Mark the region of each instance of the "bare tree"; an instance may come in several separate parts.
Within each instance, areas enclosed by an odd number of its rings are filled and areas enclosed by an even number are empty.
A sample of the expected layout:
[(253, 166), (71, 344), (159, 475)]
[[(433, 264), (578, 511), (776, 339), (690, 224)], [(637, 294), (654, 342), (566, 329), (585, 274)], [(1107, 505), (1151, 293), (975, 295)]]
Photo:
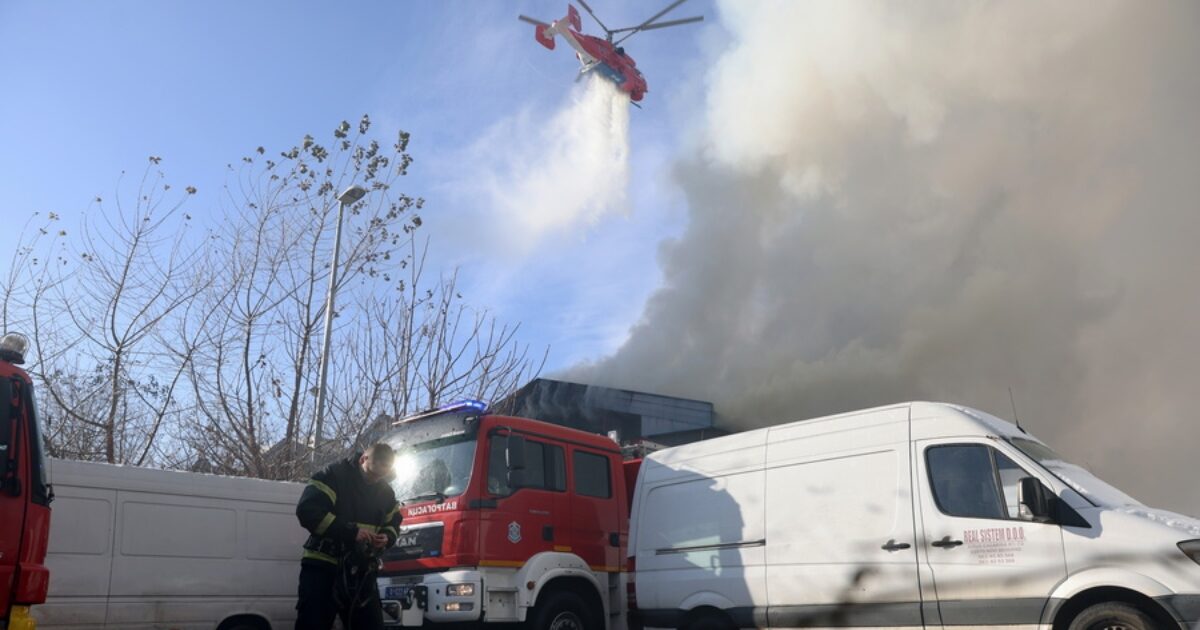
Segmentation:
[(419, 248), (414, 241), (406, 262), (407, 276), (391, 293), (366, 295), (358, 309), (365, 324), (353, 328), (342, 347), (333, 395), (337, 439), (347, 448), (361, 447), (379, 434), (387, 420), (436, 407), (458, 399), (497, 400), (540, 373), (549, 349), (538, 357), (517, 341), (518, 326), (499, 323), (488, 310), (469, 307), (458, 289), (457, 271), (428, 282), (425, 277), (429, 248), (428, 238)]
[[(52, 212), (47, 223), (38, 212), (31, 216), (22, 230), (17, 245), (10, 258), (10, 264), (7, 272), (0, 280), (0, 331), (13, 331), (26, 326), (31, 326), (28, 306), (35, 291), (34, 283), (45, 275), (45, 251), (43, 246), (47, 237), (51, 232), (51, 223), (58, 219)], [(36, 221), (40, 223), (36, 229), (30, 230)]]
[[(59, 227), (60, 216), (52, 212), (44, 216), (35, 212), (26, 224), (11, 257), (8, 272), (0, 282), (0, 324), (4, 333), (17, 332), (26, 334), (33, 343), (25, 366), (34, 379), (45, 380), (44, 366), (51, 365), (57, 381), (72, 393), (67, 396), (74, 400), (84, 400), (77, 392), (96, 376), (77, 366), (65, 367), (62, 359), (70, 355), (72, 344), (66, 340), (57, 321), (48, 322), (36, 316), (38, 312), (54, 296), (67, 273), (59, 273), (69, 262), (63, 250), (66, 231)], [(72, 420), (52, 401), (43, 400), (41, 408), (42, 430), (48, 452), (53, 456), (68, 456), (96, 460), (102, 452), (97, 446), (103, 442), (101, 434), (94, 428)], [(89, 417), (99, 417), (98, 399), (87, 399), (94, 406), (83, 413)]]
[(179, 467), (271, 478), (292, 478), (307, 470), (312, 447), (317, 375), (338, 193), (353, 183), (370, 189), (367, 196), (349, 207), (342, 238), (327, 425), (334, 433), (333, 448), (349, 448), (378, 428), (372, 418), (398, 416), (461, 397), (493, 399), (514, 389), (542, 367), (517, 340), (518, 327), (499, 323), (487, 310), (469, 307), (458, 289), (457, 275), (428, 272), (429, 239), (418, 246), (412, 239), (424, 201), (393, 189), (412, 163), (405, 131), (386, 149), (370, 136), (371, 122), (365, 115), (356, 126), (341, 122), (326, 145), (307, 135), (298, 145), (270, 159), (262, 146), (233, 168), (220, 202), (225, 208), (219, 224), (204, 230), (181, 208), (195, 188), (173, 193), (152, 159), (132, 199), (119, 190), (114, 204), (95, 199), (76, 234), (54, 229), (58, 216), (35, 217), (0, 284), (0, 321), (31, 331), (37, 360), (30, 370), (40, 384), (45, 433), (51, 455), (112, 462)]
[(402, 246), (421, 221), (414, 213), (424, 201), (391, 190), (396, 179), (406, 174), (413, 158), (407, 153), (408, 133), (400, 132), (390, 151), (368, 136), (371, 123), (365, 115), (354, 130), (347, 121), (335, 128), (330, 145), (318, 143), (310, 136), (276, 159), (265, 159), (265, 148), (244, 159), (227, 191), (232, 212), (211, 247), (223, 272), (214, 285), (209, 307), (215, 314), (208, 323), (190, 377), (198, 409), (190, 434), (205, 436), (192, 444), (206, 459), (263, 477), (290, 476), (307, 450), (300, 448), (311, 431), (316, 357), (325, 305), (323, 288), (328, 281), (329, 260), (338, 205), (337, 194), (352, 183), (369, 188), (370, 194), (349, 208), (338, 277), (339, 292), (381, 290), (391, 279), (390, 267), (402, 263)]
[(199, 248), (190, 240), (189, 216), (181, 212), (185, 199), (196, 190), (188, 186), (184, 195), (173, 195), (156, 168), (160, 159), (152, 156), (132, 202), (122, 200), (119, 190), (112, 213), (97, 197), (85, 220), (76, 249), (69, 263), (56, 268), (42, 288), (54, 287), (53, 293), (39, 292), (31, 307), (40, 362), (36, 371), (61, 424), (54, 452), (114, 463), (146, 464), (168, 417), (177, 411), (177, 390), (187, 362), (166, 351), (160, 329), (197, 295), (205, 280), (195, 274)]

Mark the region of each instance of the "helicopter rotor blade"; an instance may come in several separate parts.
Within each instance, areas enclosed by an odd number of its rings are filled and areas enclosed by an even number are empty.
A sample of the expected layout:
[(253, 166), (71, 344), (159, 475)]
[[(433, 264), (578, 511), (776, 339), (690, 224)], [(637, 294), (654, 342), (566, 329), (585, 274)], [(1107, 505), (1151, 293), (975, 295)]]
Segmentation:
[(696, 16), (692, 17), (652, 24), (652, 25), (641, 27), (629, 27), (620, 29), (616, 29), (611, 32), (616, 33), (634, 31), (644, 31), (696, 22), (703, 21), (703, 16)]
[(534, 19), (524, 15), (519, 15), (518, 18), (520, 20), (531, 24), (545, 26), (549, 26), (549, 24), (545, 22)]
[(606, 33), (611, 33), (590, 7), (584, 0), (579, 0), (580, 4)]
[(644, 30), (659, 18), (677, 7), (687, 0), (676, 0), (653, 16), (637, 26), (632, 28), (628, 34), (614, 42), (614, 45), (618, 44), (639, 31)]
[(660, 18), (670, 12), (673, 8), (683, 4), (687, 0), (676, 0), (661, 11), (654, 14), (654, 16), (642, 23), (635, 26), (634, 30), (641, 30), (647, 26), (655, 20)]

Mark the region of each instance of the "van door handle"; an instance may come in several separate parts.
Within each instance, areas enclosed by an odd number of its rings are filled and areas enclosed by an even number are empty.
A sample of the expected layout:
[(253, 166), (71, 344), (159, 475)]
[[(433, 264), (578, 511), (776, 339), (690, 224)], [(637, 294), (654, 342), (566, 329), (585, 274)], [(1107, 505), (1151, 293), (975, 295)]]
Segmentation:
[(895, 539), (891, 539), (881, 547), (884, 550), (889, 551), (895, 551), (900, 550), (907, 549), (911, 547), (911, 545), (907, 543), (897, 543)]
[(946, 548), (951, 548), (959, 546), (964, 543), (960, 540), (952, 540), (948, 535), (937, 541), (932, 542), (931, 545), (935, 547)]

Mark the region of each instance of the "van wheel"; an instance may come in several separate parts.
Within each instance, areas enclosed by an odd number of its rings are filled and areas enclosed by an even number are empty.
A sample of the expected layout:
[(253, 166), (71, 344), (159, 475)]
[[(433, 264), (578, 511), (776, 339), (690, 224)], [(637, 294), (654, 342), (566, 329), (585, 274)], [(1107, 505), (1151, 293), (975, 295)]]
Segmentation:
[(1091, 606), (1087, 608), (1072, 620), (1068, 630), (1156, 630), (1158, 626), (1151, 617), (1142, 611), (1130, 605), (1116, 602), (1108, 602)]
[(588, 620), (587, 607), (583, 600), (576, 594), (568, 591), (553, 591), (545, 595), (545, 599), (537, 605), (529, 625), (529, 630), (593, 630)]
[(226, 626), (222, 626), (220, 630), (269, 630), (269, 627), (264, 627), (261, 623), (242, 621)]
[(712, 613), (702, 614), (691, 619), (685, 624), (684, 630), (733, 630), (735, 626), (722, 614)]
[(263, 618), (252, 615), (239, 615), (227, 619), (223, 621), (217, 630), (270, 630), (270, 626)]

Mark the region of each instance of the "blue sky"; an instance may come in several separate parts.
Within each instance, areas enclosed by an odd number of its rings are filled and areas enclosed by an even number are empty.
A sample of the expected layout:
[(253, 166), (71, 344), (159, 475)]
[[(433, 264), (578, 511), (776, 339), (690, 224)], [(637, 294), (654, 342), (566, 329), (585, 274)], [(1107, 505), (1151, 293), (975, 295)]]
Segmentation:
[[(7, 95), (0, 102), (0, 190), (7, 226), (0, 245), (11, 248), (18, 228), (32, 212), (58, 212), (70, 227), (94, 196), (113, 197), (121, 170), (140, 175), (148, 155), (160, 156), (168, 182), (200, 188), (186, 208), (193, 216), (215, 211), (226, 167), (261, 144), (270, 151), (285, 150), (306, 133), (325, 134), (338, 122), (368, 113), (388, 138), (396, 128), (411, 131), (415, 163), (401, 188), (426, 198), (424, 235), (432, 238), (438, 264), (444, 271), (460, 265), (468, 299), (511, 323), (521, 322), (525, 342), (551, 348), (550, 369), (606, 354), (617, 346), (660, 279), (656, 258), (659, 242), (680, 232), (686, 214), (669, 172), (697, 116), (705, 71), (703, 43), (719, 33), (711, 3), (695, 0), (674, 11), (673, 17), (705, 13), (708, 22), (638, 35), (627, 44), (651, 84), (644, 108), (630, 113), (630, 173), (626, 209), (537, 242), (515, 243), (512, 233), (489, 239), (478, 224), (487, 201), (458, 194), (462, 183), (476, 175), (464, 169), (463, 155), (495, 129), (525, 129), (567, 107), (583, 86), (572, 82), (577, 64), (568, 48), (547, 51), (533, 41), (532, 28), (514, 19), (521, 13), (549, 20), (565, 14), (566, 2), (216, 2), (6, 2), (0, 5), (0, 79)], [(658, 8), (646, 3), (598, 0), (592, 5), (610, 27), (636, 24)], [(585, 32), (596, 32), (595, 24), (585, 21)]]

